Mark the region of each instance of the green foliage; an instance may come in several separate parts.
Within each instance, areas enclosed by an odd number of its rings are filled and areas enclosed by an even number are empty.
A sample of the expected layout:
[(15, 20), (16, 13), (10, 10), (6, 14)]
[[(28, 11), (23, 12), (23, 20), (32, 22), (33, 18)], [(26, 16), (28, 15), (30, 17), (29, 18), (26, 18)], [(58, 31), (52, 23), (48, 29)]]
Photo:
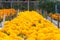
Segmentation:
[(40, 1), (40, 6), (39, 4), (40, 9), (47, 10), (48, 13), (52, 12), (53, 14), (55, 11), (55, 4), (57, 4), (57, 3), (50, 1)]
[(11, 4), (8, 2), (2, 2), (3, 7), (1, 8), (11, 8)]
[[(36, 4), (35, 6), (34, 2), (31, 2), (29, 5), (29, 10), (35, 10), (39, 8), (40, 9), (45, 10), (47, 10), (48, 13), (52, 12), (53, 14), (55, 11), (55, 4), (59, 3), (58, 2), (54, 2), (46, 0), (40, 0), (39, 5)], [(13, 3), (12, 8), (23, 10), (28, 10), (28, 2), (19, 2), (21, 3), (15, 2), (17, 3)], [(11, 8), (11, 4), (9, 3), (3, 2), (2, 5), (3, 3), (3, 8)], [(38, 7), (38, 8), (37, 8), (37, 7)]]

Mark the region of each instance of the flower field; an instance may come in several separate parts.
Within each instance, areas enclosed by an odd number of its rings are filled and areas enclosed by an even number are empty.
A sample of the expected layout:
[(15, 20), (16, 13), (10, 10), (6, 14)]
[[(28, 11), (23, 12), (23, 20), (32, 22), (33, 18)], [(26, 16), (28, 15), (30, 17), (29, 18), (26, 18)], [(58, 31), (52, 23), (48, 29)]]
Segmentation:
[(6, 21), (4, 24), (4, 29), (3, 27), (0, 31), (0, 40), (60, 40), (60, 30), (57, 28), (56, 28), (54, 24), (47, 20), (41, 15), (37, 12), (35, 11), (22, 11), (24, 12), (19, 12), (17, 17), (13, 19), (10, 21)]

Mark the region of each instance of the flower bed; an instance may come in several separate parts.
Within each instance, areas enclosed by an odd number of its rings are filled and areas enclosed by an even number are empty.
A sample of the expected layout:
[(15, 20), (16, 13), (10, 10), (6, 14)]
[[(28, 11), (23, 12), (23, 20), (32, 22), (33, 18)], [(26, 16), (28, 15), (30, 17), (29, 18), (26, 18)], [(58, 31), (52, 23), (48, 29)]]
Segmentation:
[(60, 40), (60, 30), (54, 26), (54, 24), (42, 17), (38, 12), (32, 11), (25, 11), (23, 12), (19, 12), (18, 16), (10, 21), (6, 21), (4, 25), (4, 29), (3, 27), (0, 31), (0, 40)]
[(49, 16), (55, 20), (58, 20), (58, 15), (59, 17), (59, 22), (60, 20), (60, 14), (49, 14)]
[(4, 19), (3, 18), (5, 14), (7, 18), (8, 17), (15, 15), (13, 14), (16, 14), (16, 10), (14, 9), (0, 9), (0, 19)]

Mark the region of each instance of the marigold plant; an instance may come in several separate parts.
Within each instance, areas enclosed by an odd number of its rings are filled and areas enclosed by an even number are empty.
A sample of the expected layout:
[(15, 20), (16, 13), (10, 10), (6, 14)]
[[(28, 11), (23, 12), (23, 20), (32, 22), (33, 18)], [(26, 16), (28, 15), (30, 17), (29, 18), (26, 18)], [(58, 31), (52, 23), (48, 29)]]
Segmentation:
[[(49, 14), (49, 16), (56, 20), (58, 20), (60, 21), (60, 15), (60, 14)], [(59, 19), (58, 19), (58, 18), (59, 18)]]
[(14, 9), (0, 9), (0, 18), (1, 20), (4, 16), (5, 14), (6, 16), (7, 17), (8, 17), (12, 15), (16, 14), (16, 10)]

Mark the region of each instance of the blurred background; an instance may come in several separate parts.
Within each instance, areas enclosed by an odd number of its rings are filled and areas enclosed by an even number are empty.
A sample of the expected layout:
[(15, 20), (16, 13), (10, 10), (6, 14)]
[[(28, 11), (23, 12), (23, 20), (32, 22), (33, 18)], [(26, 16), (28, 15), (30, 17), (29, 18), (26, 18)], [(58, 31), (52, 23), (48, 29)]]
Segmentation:
[[(57, 26), (59, 27), (60, 26), (60, 0), (0, 0), (0, 9), (3, 9), (4, 11), (6, 9), (8, 10), (8, 9), (15, 9), (13, 10), (14, 11), (13, 14), (16, 13), (14, 16), (13, 15), (11, 15), (12, 12), (10, 11), (11, 13), (9, 14), (10, 16), (6, 17), (6, 20), (10, 20), (13, 19), (17, 14), (18, 13), (18, 9), (20, 11), (30, 10), (31, 11), (32, 10), (38, 11), (39, 13), (43, 15), (43, 17), (44, 17), (52, 22)], [(2, 20), (0, 20), (1, 23)], [(1, 18), (2, 16), (0, 17)], [(0, 11), (0, 12), (2, 12)], [(1, 13), (0, 13), (1, 14)], [(3, 13), (4, 14), (4, 13)]]
[[(60, 0), (29, 0), (29, 6), (29, 10), (38, 10), (42, 9), (43, 10), (47, 10), (48, 14), (50, 12), (54, 12), (52, 13), (56, 12), (57, 9), (58, 13), (60, 13), (60, 7), (59, 3), (60, 5)], [(0, 8), (13, 8), (23, 10), (27, 10), (28, 8), (28, 1), (27, 3), (28, 0), (0, 0)]]

